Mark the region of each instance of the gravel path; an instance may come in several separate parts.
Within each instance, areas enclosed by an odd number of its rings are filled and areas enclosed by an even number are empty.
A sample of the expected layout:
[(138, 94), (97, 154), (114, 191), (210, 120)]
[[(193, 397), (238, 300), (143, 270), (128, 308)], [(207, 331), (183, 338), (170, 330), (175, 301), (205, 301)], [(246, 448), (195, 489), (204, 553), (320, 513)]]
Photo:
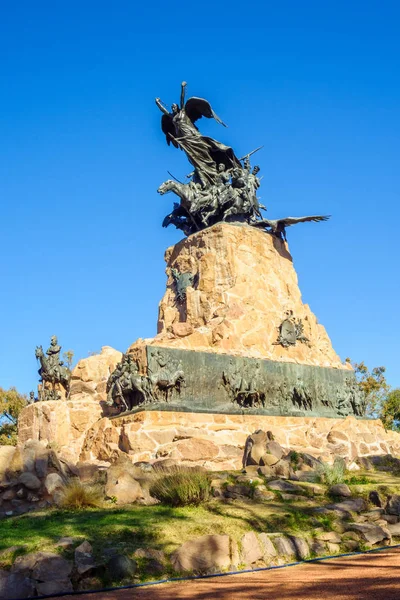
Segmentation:
[(170, 583), (141, 588), (72, 596), (73, 600), (199, 600), (354, 600), (400, 600), (400, 549), (388, 549), (380, 552), (316, 562), (280, 569), (174, 583)]

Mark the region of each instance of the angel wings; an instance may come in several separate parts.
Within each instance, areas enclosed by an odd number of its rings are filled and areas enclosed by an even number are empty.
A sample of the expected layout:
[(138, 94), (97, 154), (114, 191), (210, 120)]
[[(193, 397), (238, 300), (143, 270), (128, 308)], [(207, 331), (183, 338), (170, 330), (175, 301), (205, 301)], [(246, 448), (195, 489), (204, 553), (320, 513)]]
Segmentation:
[(203, 186), (216, 183), (218, 176), (218, 164), (223, 163), (226, 169), (230, 169), (235, 166), (241, 166), (239, 161), (231, 148), (207, 136), (202, 135), (195, 124), (202, 117), (215, 119), (221, 125), (227, 127), (214, 111), (207, 100), (196, 97), (191, 97), (185, 102), (185, 94), (186, 82), (182, 82), (180, 105), (173, 104), (170, 112), (162, 103), (160, 98), (156, 98), (156, 104), (163, 114), (161, 120), (161, 128), (166, 137), (167, 144), (184, 150), (190, 162), (195, 168), (198, 176)]

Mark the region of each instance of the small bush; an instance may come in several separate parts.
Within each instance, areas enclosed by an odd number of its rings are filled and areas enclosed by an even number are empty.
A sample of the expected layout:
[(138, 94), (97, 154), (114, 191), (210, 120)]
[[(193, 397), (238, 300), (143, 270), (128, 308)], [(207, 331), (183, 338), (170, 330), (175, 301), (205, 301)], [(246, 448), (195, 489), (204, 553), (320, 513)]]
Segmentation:
[(345, 482), (346, 474), (346, 468), (345, 461), (340, 458), (336, 458), (332, 466), (326, 463), (322, 463), (316, 467), (316, 472), (321, 482), (329, 485), (333, 485)]
[(299, 467), (300, 460), (300, 456), (298, 452), (294, 450), (291, 450), (289, 454), (289, 459), (292, 466), (294, 470), (297, 470), (298, 465)]
[(81, 483), (78, 479), (67, 484), (62, 491), (62, 496), (60, 504), (63, 508), (79, 509), (91, 507), (98, 508), (103, 505), (103, 496), (100, 488), (94, 485)]
[(165, 504), (172, 506), (197, 505), (208, 500), (211, 492), (211, 481), (208, 474), (197, 469), (181, 467), (178, 467), (161, 472), (156, 477), (150, 487), (150, 494)]
[(345, 477), (344, 482), (348, 485), (363, 485), (371, 483), (371, 482), (366, 475), (352, 475), (348, 477)]

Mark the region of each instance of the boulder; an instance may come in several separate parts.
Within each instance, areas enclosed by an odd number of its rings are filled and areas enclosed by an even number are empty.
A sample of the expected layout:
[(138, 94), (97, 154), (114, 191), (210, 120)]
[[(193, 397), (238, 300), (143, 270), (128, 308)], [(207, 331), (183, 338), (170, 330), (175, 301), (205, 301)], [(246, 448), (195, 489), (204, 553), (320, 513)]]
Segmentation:
[(348, 498), (352, 496), (352, 494), (349, 488), (346, 484), (342, 483), (341, 484), (337, 484), (330, 486), (329, 490), (329, 494), (330, 494), (334, 496), (349, 497)]
[(340, 552), (341, 548), (340, 549), (340, 544), (329, 542), (327, 542), (327, 547), (330, 554), (337, 554)]
[(297, 478), (295, 477), (293, 469), (288, 461), (284, 459), (282, 459), (278, 461), (278, 462), (273, 468), (275, 476), (277, 476), (286, 479), (293, 478)]
[(118, 554), (110, 558), (107, 564), (107, 571), (112, 581), (120, 581), (128, 578), (133, 579), (137, 569), (137, 563), (133, 560), (127, 556)]
[(245, 448), (251, 446), (249, 454), (247, 458), (246, 465), (259, 465), (261, 457), (266, 453), (266, 446), (268, 441), (270, 441), (267, 432), (261, 430), (257, 430), (246, 439)]
[(278, 480), (273, 480), (275, 481), (270, 481), (267, 483), (267, 487), (273, 490), (284, 492), (292, 493), (297, 492), (301, 492), (302, 490), (303, 489), (299, 486), (286, 481)]
[(177, 549), (171, 556), (171, 561), (175, 571), (181, 572), (185, 571), (203, 573), (216, 571), (229, 568), (231, 562), (230, 555), (230, 539), (228, 535), (205, 535), (186, 542)]
[(370, 544), (373, 545), (379, 542), (390, 539), (391, 535), (387, 528), (376, 525), (364, 523), (351, 523), (346, 526), (347, 531), (352, 531), (359, 532), (364, 540)]
[(306, 560), (310, 555), (310, 549), (307, 543), (304, 539), (297, 536), (291, 536), (290, 538), (294, 546), (296, 554), (296, 557), (301, 560)]
[(280, 459), (275, 456), (276, 455), (270, 454), (265, 454), (261, 456), (259, 463), (262, 466), (272, 466), (276, 464)]
[(270, 538), (267, 534), (263, 533), (259, 533), (259, 538), (262, 547), (264, 560), (267, 562), (272, 558), (276, 557), (277, 553), (275, 548)]
[(400, 537), (400, 522), (393, 524), (388, 523), (386, 527), (390, 534), (395, 537)]
[(134, 553), (134, 557), (137, 558), (144, 558), (150, 560), (156, 560), (161, 563), (165, 563), (166, 558), (163, 552), (162, 551), (150, 548), (138, 548)]
[(23, 555), (16, 558), (11, 568), (11, 573), (19, 574), (24, 577), (29, 577), (33, 570), (38, 559), (38, 555), (41, 555), (41, 553), (29, 553), (24, 555)]
[(388, 496), (387, 501), (385, 508), (386, 513), (393, 515), (400, 516), (400, 495), (394, 494)]
[(383, 511), (384, 510), (380, 508), (376, 508), (366, 512), (364, 512), (360, 515), (365, 518), (369, 521), (377, 521), (381, 519)]
[(45, 480), (44, 485), (46, 491), (49, 495), (53, 495), (56, 490), (60, 489), (64, 486), (64, 482), (60, 475), (57, 473), (51, 473), (49, 474), (48, 474)]
[(253, 532), (247, 532), (241, 539), (241, 557), (242, 561), (246, 566), (250, 566), (263, 558), (264, 552), (261, 546), (256, 534)]
[(274, 542), (277, 552), (277, 554), (285, 559), (292, 559), (296, 557), (296, 548), (292, 540), (285, 536), (278, 536), (274, 537)]
[(378, 507), (382, 507), (382, 501), (380, 497), (379, 492), (375, 490), (371, 490), (369, 494), (369, 501), (373, 504)]
[(271, 466), (265, 465), (258, 467), (258, 471), (257, 469), (258, 474), (268, 478), (274, 476), (274, 473)]
[[(280, 459), (284, 456), (285, 452), (279, 443), (274, 440), (270, 440), (272, 441), (267, 442), (266, 446), (267, 454), (274, 456), (279, 460)], [(270, 432), (267, 432), (268, 437), (270, 437)]]
[(384, 514), (380, 517), (388, 523), (391, 524), (395, 524), (399, 522), (399, 517), (395, 515), (385, 514)]
[(35, 584), (33, 580), (18, 573), (9, 573), (5, 571), (0, 571), (0, 600), (12, 600), (24, 598), (32, 598), (36, 595), (35, 590)]
[(35, 554), (37, 558), (32, 573), (32, 578), (41, 582), (67, 581), (72, 571), (72, 566), (71, 562), (60, 556), (60, 555), (48, 552), (39, 552)]
[(271, 491), (267, 490), (266, 486), (262, 485), (263, 486), (257, 486), (254, 490), (253, 495), (253, 499), (256, 501), (270, 501), (274, 499), (275, 498), (275, 494)]
[(326, 508), (337, 511), (350, 512), (354, 512), (359, 513), (367, 508), (366, 503), (362, 498), (356, 498), (352, 500), (345, 500), (345, 501), (329, 505)]
[(73, 592), (73, 587), (71, 582), (68, 578), (64, 580), (55, 580), (36, 583), (36, 587), (38, 594), (43, 595), (55, 595)]
[(317, 539), (321, 540), (321, 541), (339, 544), (341, 542), (341, 538), (339, 534), (335, 532), (331, 531), (332, 532), (322, 532), (317, 534)]
[(41, 485), (41, 483), (37, 476), (32, 473), (28, 472), (23, 472), (20, 476), (18, 480), (19, 483), (23, 485), (28, 489), (31, 490), (36, 490), (40, 489)]
[(326, 554), (326, 548), (324, 543), (320, 540), (313, 540), (312, 544), (311, 545), (311, 552), (317, 556), (320, 556)]
[(251, 487), (250, 486), (242, 485), (237, 485), (232, 484), (227, 486), (225, 492), (225, 497), (231, 497), (236, 498), (234, 497), (240, 496), (251, 497), (253, 492)]
[(83, 543), (78, 546), (75, 550), (74, 556), (75, 562), (75, 566), (77, 573), (81, 576), (87, 574), (94, 569), (95, 569), (96, 565), (92, 552), (92, 547), (89, 542), (85, 540)]
[(128, 473), (123, 473), (115, 479), (107, 474), (107, 483), (105, 487), (105, 492), (107, 497), (111, 498), (115, 497), (117, 505), (121, 505), (135, 502), (139, 499), (144, 499), (145, 495), (139, 483)]

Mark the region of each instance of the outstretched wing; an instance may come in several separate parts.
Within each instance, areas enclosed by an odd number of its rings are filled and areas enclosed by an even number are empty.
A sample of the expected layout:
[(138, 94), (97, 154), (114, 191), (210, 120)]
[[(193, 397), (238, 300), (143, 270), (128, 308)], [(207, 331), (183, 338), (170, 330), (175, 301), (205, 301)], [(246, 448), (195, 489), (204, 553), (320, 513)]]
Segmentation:
[(177, 149), (179, 147), (174, 137), (170, 137), (175, 135), (175, 128), (173, 124), (172, 116), (168, 114), (164, 114), (161, 118), (161, 126), (162, 130), (166, 137), (167, 144), (170, 145), (171, 142)]
[(330, 215), (326, 216), (315, 216), (293, 217), (289, 217), (282, 219), (278, 219), (278, 223), (284, 225), (282, 226), (286, 227), (299, 223), (304, 222), (308, 222), (312, 221), (314, 222), (327, 221), (330, 217)]
[(225, 123), (219, 118), (213, 110), (210, 104), (207, 100), (201, 98), (193, 97), (188, 99), (185, 105), (185, 110), (187, 115), (192, 122), (193, 123), (202, 117), (213, 118), (220, 124), (227, 127)]

